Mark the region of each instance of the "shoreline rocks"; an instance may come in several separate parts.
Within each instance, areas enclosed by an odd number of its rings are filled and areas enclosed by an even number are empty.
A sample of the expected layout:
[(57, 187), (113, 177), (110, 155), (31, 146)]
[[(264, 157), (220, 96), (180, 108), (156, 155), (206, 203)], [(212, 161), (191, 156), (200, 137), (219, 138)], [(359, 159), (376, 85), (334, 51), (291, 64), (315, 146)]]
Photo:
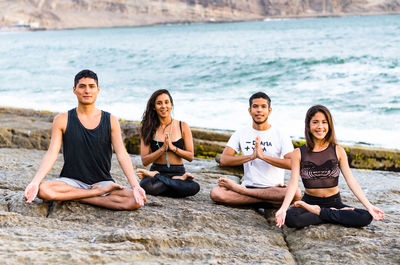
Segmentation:
[[(228, 207), (216, 204), (209, 199), (209, 192), (217, 183), (219, 177), (226, 177), (238, 182), (241, 175), (219, 167), (215, 160), (195, 158), (191, 163), (185, 163), (186, 170), (192, 173), (201, 186), (200, 192), (194, 196), (182, 199), (148, 196), (148, 200), (142, 208), (135, 211), (113, 211), (76, 202), (65, 202), (57, 205), (37, 198), (32, 204), (26, 204), (23, 197), (24, 189), (36, 172), (45, 153), (45, 150), (0, 148), (0, 260), (5, 264), (158, 264), (323, 264), (374, 264), (378, 259), (381, 264), (400, 264), (400, 240), (398, 233), (400, 226), (400, 215), (398, 210), (400, 206), (400, 182), (399, 173), (392, 172), (351, 170), (370, 200), (385, 212), (385, 220), (380, 222), (374, 221), (368, 226), (363, 228), (347, 228), (342, 226), (327, 224), (297, 230), (287, 228), (279, 229), (275, 227), (274, 216), (277, 209), (266, 209), (262, 211), (247, 207)], [(344, 202), (352, 206), (363, 207), (347, 187), (345, 181), (341, 178), (339, 185)], [(111, 173), (117, 183), (129, 186), (114, 154)], [(63, 163), (61, 154), (45, 180), (50, 180), (58, 177)], [(134, 154), (131, 158), (136, 167), (142, 167), (140, 156)], [(288, 182), (289, 171), (285, 171), (285, 182)]]
[(111, 1), (99, 0), (85, 1), (87, 0), (71, 1), (49, 0), (27, 0), (15, 1), (8, 0), (0, 2), (0, 28), (16, 30), (70, 29), (77, 28), (126, 27), (162, 24), (231, 22), (259, 20), (270, 18), (299, 18), (316, 17), (396, 14), (400, 14), (400, 3), (395, 0), (355, 0), (351, 1), (343, 0), (267, 0), (254, 1), (238, 0), (234, 1), (226, 0), (211, 1), (207, 0), (170, 0), (156, 1), (134, 0), (117, 0)]
[[(57, 113), (7, 107), (0, 107), (0, 147), (15, 148), (22, 148), (46, 150), (50, 142), (51, 127), (53, 118)], [(400, 172), (400, 150), (393, 150), (352, 146), (344, 146), (349, 159), (349, 163), (351, 167), (361, 169), (380, 170)], [(233, 131), (226, 131), (196, 128), (191, 128), (193, 136), (195, 157), (216, 159), (219, 163), (219, 156), (225, 148), (226, 143), (231, 135)], [(129, 153), (134, 154), (140, 154), (140, 149), (139, 122), (121, 120), (120, 122), (125, 145)], [(304, 144), (304, 141), (293, 141), (294, 147), (298, 147)]]

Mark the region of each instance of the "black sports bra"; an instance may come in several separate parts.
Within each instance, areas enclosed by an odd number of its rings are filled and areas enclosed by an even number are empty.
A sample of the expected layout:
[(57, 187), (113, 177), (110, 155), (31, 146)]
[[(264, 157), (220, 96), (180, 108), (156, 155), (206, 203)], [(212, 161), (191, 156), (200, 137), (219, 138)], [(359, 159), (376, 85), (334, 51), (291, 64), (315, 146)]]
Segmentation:
[[(150, 144), (151, 151), (154, 152), (161, 148), (163, 146), (164, 142), (152, 140)], [(184, 150), (184, 142), (183, 138), (181, 138), (176, 141), (171, 143), (176, 147)], [(181, 133), (182, 135), (182, 129), (181, 120), (179, 123)]]
[(340, 169), (336, 153), (336, 145), (331, 144), (324, 150), (320, 152), (308, 152), (306, 149), (306, 144), (300, 147), (301, 154), (300, 173), (303, 183), (304, 187), (308, 189), (325, 188), (329, 188), (338, 186), (339, 175), (340, 173)]

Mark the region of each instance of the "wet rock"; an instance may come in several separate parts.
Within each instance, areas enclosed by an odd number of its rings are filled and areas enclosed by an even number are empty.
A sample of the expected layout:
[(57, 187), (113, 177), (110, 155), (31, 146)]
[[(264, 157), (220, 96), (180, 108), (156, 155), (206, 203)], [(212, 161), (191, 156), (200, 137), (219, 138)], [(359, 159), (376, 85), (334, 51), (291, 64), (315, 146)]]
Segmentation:
[[(45, 111), (35, 111), (35, 110), (0, 107), (0, 147), (37, 149), (46, 150), (50, 142), (51, 122), (54, 117), (57, 113), (53, 113)], [(355, 168), (366, 169), (372, 169), (394, 171), (400, 172), (400, 151), (383, 149), (360, 147), (345, 147), (345, 150), (348, 155), (350, 166)], [(192, 128), (195, 157), (202, 158), (215, 158), (218, 163), (220, 157), (232, 132), (228, 131), (216, 130), (197, 128)], [(120, 120), (123, 139), (128, 152), (132, 154), (140, 154), (140, 141), (139, 122), (132, 121)], [(299, 147), (306, 142), (294, 140), (293, 143), (294, 147)], [(242, 167), (235, 167), (232, 170), (241, 174)], [(228, 167), (224, 170), (230, 170)]]
[[(23, 190), (35, 173), (45, 152), (36, 150), (1, 148), (0, 156), (0, 259), (8, 264), (34, 263), (65, 264), (102, 264), (106, 263), (123, 264), (139, 263), (148, 264), (318, 264), (373, 264), (377, 259), (382, 264), (399, 264), (400, 242), (398, 236), (400, 229), (400, 215), (398, 211), (400, 204), (400, 182), (399, 173), (378, 171), (368, 171), (352, 170), (371, 202), (385, 211), (386, 220), (382, 222), (373, 221), (371, 225), (361, 229), (349, 228), (330, 224), (310, 227), (298, 230), (286, 228), (279, 229), (274, 226), (274, 215), (276, 210), (257, 211), (251, 208), (234, 208), (215, 204), (209, 198), (209, 192), (216, 184), (219, 177), (226, 177), (239, 181), (240, 175), (218, 167), (216, 161), (204, 159), (196, 159), (185, 167), (192, 172), (202, 187), (198, 195), (182, 199), (148, 196), (148, 201), (144, 207), (135, 211), (114, 211), (75, 202), (66, 202), (49, 207), (50, 203), (37, 199), (29, 205), (23, 201)], [(340, 186), (342, 196), (345, 203), (358, 207), (362, 207), (341, 178)], [(112, 174), (116, 181), (124, 185), (128, 184), (114, 156), (112, 162)], [(53, 179), (57, 177), (62, 167), (62, 156), (60, 155), (52, 171), (46, 179)], [(132, 160), (138, 167), (142, 167), (139, 156), (132, 156)]]
[(354, 147), (346, 147), (345, 150), (348, 155), (350, 166), (357, 168), (369, 169), (382, 170), (395, 171), (400, 172), (400, 152), (393, 150), (388, 150), (376, 148)]
[(191, 128), (192, 132), (193, 138), (201, 140), (209, 140), (218, 142), (222, 142), (226, 143), (229, 139), (231, 136), (233, 132), (232, 131), (212, 130), (200, 128)]
[(0, 146), (5, 147), (11, 147), (12, 138), (12, 134), (10, 130), (5, 128), (0, 128)]
[[(400, 240), (398, 236), (400, 229), (400, 215), (397, 210), (400, 205), (400, 193), (398, 188), (390, 188), (394, 186), (399, 187), (400, 182), (399, 173), (388, 173), (381, 171), (367, 171), (353, 170), (353, 173), (371, 202), (385, 212), (385, 220), (380, 222), (374, 221), (368, 226), (361, 228), (350, 228), (329, 224), (308, 227), (303, 229), (292, 229), (285, 227), (283, 230), (287, 244), (293, 256), (298, 264), (316, 264), (322, 262), (326, 264), (376, 264), (379, 259), (379, 264), (399, 264), (400, 260)], [(351, 192), (342, 177), (339, 186), (344, 203), (359, 208), (364, 208)]]
[[(234, 177), (219, 170), (216, 163), (211, 160), (196, 159), (187, 169), (194, 173), (202, 188), (199, 194), (190, 198), (177, 199), (149, 196), (145, 207), (134, 211), (114, 211), (75, 202), (56, 203), (49, 213), (49, 203), (38, 199), (28, 206), (23, 199), (23, 191), (38, 167), (44, 151), (21, 149), (0, 149), (0, 165), (9, 164), (2, 168), (0, 175), (1, 182), (0, 203), (6, 213), (0, 216), (0, 224), (2, 228), (0, 234), (0, 257), (8, 260), (9, 264), (46, 262), (51, 263), (65, 262), (71, 264), (78, 262), (93, 263), (130, 263), (134, 261), (149, 263), (166, 262), (172, 264), (189, 262), (198, 264), (219, 263), (242, 263), (295, 264), (279, 229), (268, 225), (264, 218), (253, 209), (247, 208), (232, 208), (214, 204), (209, 198), (209, 193), (219, 176)], [(118, 183), (127, 185), (127, 181), (113, 156), (112, 173)], [(52, 172), (46, 179), (54, 179), (62, 166), (61, 154)], [(140, 158), (136, 155), (132, 160), (140, 166)], [(34, 254), (27, 257), (26, 250)], [(10, 255), (14, 250), (16, 255)]]
[(46, 150), (50, 142), (51, 122), (55, 114), (51, 113), (30, 110), (0, 107), (0, 147), (36, 149)]

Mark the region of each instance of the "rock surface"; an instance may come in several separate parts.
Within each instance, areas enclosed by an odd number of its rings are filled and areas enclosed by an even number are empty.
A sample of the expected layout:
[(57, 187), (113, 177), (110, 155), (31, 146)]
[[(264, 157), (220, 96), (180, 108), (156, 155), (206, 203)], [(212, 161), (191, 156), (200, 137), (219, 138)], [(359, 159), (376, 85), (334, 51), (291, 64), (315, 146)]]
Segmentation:
[[(148, 201), (143, 208), (135, 211), (113, 211), (74, 202), (66, 202), (50, 207), (50, 203), (37, 199), (30, 205), (24, 203), (23, 190), (35, 173), (45, 152), (41, 150), (0, 148), (0, 259), (2, 264), (185, 264), (377, 264), (400, 264), (400, 215), (398, 210), (400, 206), (400, 173), (389, 172), (352, 170), (371, 201), (385, 211), (386, 221), (378, 222), (374, 221), (369, 226), (359, 229), (342, 227), (335, 225), (319, 225), (297, 230), (285, 228), (280, 230), (274, 226), (274, 210), (265, 210), (264, 216), (252, 208), (233, 208), (214, 204), (209, 198), (209, 192), (216, 184), (219, 177), (227, 177), (238, 181), (240, 176), (227, 170), (220, 168), (214, 160), (196, 158), (193, 162), (186, 165), (187, 170), (193, 173), (201, 186), (201, 191), (193, 197), (178, 199), (148, 196)], [(341, 192), (345, 202), (354, 206), (360, 206), (341, 178), (340, 184)], [(113, 156), (112, 167), (112, 174), (117, 182), (127, 186), (127, 182), (116, 160)], [(46, 179), (57, 178), (62, 166), (61, 154), (54, 167)], [(136, 166), (141, 167), (139, 156), (131, 156)]]
[(386, 14), (400, 13), (400, 2), (396, 0), (262, 0), (258, 1), (238, 0), (165, 0), (161, 1), (155, 0), (90, 0), (21, 0), (17, 1), (11, 0), (0, 1), (0, 26), (8, 26), (22, 23), (33, 29), (37, 28), (54, 29), (91, 27), (106, 27), (133, 26), (166, 23), (217, 22), (236, 21), (259, 20), (268, 17), (304, 17), (327, 16)]
[[(45, 111), (38, 111), (26, 109), (21, 109), (5, 107), (0, 107), (0, 147), (37, 149), (46, 150), (50, 142), (51, 122), (56, 114)], [(400, 171), (400, 151), (396, 150), (389, 150), (373, 148), (357, 147), (345, 147), (351, 167), (363, 169), (372, 169), (394, 171)], [(212, 158), (216, 157), (219, 163), (218, 154), (221, 154), (232, 132), (216, 130), (210, 130), (198, 128), (191, 128), (194, 140), (194, 148), (195, 156), (201, 158)], [(139, 154), (140, 148), (139, 123), (130, 121), (121, 121), (121, 125), (124, 142), (129, 153), (134, 154)], [(298, 147), (304, 144), (304, 141), (293, 141), (294, 147)]]

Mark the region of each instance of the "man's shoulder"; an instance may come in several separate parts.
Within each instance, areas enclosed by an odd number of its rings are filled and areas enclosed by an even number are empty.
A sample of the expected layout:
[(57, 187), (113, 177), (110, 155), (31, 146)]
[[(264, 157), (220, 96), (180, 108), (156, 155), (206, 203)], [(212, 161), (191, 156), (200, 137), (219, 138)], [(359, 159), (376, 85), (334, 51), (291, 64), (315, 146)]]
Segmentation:
[(58, 114), (54, 117), (53, 121), (53, 125), (55, 123), (63, 122), (67, 122), (68, 118), (68, 112), (65, 112)]
[(116, 129), (120, 130), (120, 122), (118, 118), (112, 114), (108, 112), (103, 111), (104, 114), (109, 116), (109, 120), (111, 128), (112, 133)]
[(65, 113), (61, 113), (55, 116), (53, 120), (52, 128), (54, 129), (58, 129), (64, 132), (68, 122), (68, 114), (66, 111)]

